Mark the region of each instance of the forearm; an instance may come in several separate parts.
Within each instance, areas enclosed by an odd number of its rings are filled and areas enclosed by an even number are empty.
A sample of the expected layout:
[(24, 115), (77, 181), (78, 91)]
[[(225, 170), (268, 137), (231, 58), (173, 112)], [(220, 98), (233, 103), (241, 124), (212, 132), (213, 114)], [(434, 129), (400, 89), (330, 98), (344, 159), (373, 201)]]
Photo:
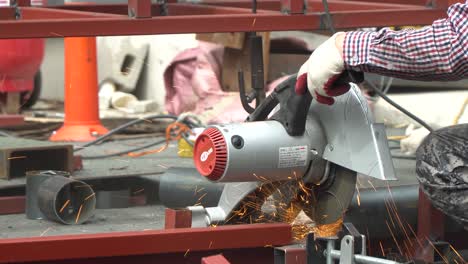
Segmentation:
[(343, 57), (346, 68), (351, 69), (408, 79), (432, 81), (430, 80), (456, 80), (468, 78), (468, 4), (456, 4), (449, 8), (447, 19), (435, 21), (432, 25), (419, 30), (393, 31), (386, 28), (376, 32), (349, 32), (336, 38), (336, 44)]

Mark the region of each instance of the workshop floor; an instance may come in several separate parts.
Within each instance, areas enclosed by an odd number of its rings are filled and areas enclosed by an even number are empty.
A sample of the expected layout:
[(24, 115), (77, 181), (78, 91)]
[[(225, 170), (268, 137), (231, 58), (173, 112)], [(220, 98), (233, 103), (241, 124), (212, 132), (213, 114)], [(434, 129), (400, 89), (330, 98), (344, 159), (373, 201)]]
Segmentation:
[[(155, 205), (115, 209), (97, 209), (94, 216), (86, 224), (67, 226), (43, 220), (27, 220), (24, 214), (0, 216), (0, 238), (28, 237), (73, 234), (82, 234), (125, 231), (133, 231), (164, 228), (164, 207), (156, 203)], [(123, 184), (121, 179), (144, 179), (157, 180), (168, 167), (178, 167), (193, 168), (192, 159), (177, 157), (177, 145), (172, 143), (166, 151), (159, 153), (136, 158), (121, 156), (106, 159), (84, 160), (84, 169), (75, 173), (73, 177), (83, 180), (100, 181), (105, 180), (105, 184), (112, 189), (117, 189)], [(87, 148), (79, 153), (84, 157), (110, 153), (147, 144), (151, 141), (160, 140), (157, 138), (138, 139), (114, 141)], [(394, 160), (395, 167), (400, 180), (388, 183), (390, 186), (408, 185), (417, 183), (414, 170), (415, 164), (413, 160)], [(0, 180), (0, 191), (4, 191), (10, 188), (20, 188), (25, 185), (25, 180), (20, 178), (9, 181)], [(387, 183), (359, 176), (359, 188), (384, 187)], [(148, 197), (157, 199), (157, 192), (145, 194)], [(139, 191), (147, 192), (144, 185)]]

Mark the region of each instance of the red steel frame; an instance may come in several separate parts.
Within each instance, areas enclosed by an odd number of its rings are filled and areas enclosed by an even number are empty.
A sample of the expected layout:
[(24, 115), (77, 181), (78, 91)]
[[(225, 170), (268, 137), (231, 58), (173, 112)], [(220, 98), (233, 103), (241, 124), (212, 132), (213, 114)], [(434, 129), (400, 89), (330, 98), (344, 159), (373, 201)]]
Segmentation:
[(285, 245), (291, 243), (292, 239), (291, 228), (288, 224), (252, 224), (250, 225), (240, 225), (204, 228), (186, 228), (151, 231), (141, 231), (99, 234), (75, 235), (28, 238), (0, 239), (0, 263), (39, 262), (47, 263), (51, 261), (66, 260), (81, 260), (81, 263), (93, 258), (134, 256), (136, 264), (138, 256), (177, 253), (184, 255), (191, 253), (226, 249), (240, 249), (272, 247), (278, 245)]
[[(309, 0), (305, 9), (303, 0), (257, 0), (256, 14), (252, 12), (252, 2), (248, 0), (202, 0), (196, 4), (186, 3), (176, 3), (172, 0), (168, 0), (167, 4), (155, 4), (151, 6), (150, 0), (130, 0), (128, 4), (111, 4), (107, 5), (91, 4), (55, 6), (32, 7), (29, 0), (16, 0), (20, 2), (17, 7), (8, 7), (0, 8), (0, 38), (68, 37), (75, 36), (143, 35), (156, 34), (222, 32), (304, 30), (323, 30), (327, 28), (321, 0)], [(429, 24), (435, 19), (445, 17), (446, 10), (451, 0), (431, 0), (429, 5), (425, 5), (428, 1), (424, 0), (410, 0), (406, 1), (394, 0), (389, 3), (385, 1), (368, 2), (355, 0), (329, 0), (330, 7), (335, 27), (339, 29), (376, 26), (383, 26), (420, 25)], [(17, 19), (19, 12), (21, 16)]]

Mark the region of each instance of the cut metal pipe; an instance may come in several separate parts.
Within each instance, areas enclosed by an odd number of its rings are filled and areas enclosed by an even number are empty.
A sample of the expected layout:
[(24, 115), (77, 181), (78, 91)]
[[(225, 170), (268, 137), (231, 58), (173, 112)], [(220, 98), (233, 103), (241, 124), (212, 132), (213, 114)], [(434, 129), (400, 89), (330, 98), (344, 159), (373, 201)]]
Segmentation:
[(93, 189), (87, 184), (83, 182), (64, 177), (50, 177), (41, 184), (38, 190), (38, 204), (41, 211), (48, 219), (65, 224), (81, 224), (85, 222), (93, 215), (96, 204), (96, 198)]

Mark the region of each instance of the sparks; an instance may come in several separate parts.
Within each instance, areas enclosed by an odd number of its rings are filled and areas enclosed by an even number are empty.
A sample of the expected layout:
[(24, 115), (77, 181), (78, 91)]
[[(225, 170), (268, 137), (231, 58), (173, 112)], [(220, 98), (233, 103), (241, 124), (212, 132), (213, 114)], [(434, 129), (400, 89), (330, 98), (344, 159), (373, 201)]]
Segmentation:
[(40, 235), (41, 237), (45, 235), (45, 234), (53, 228), (49, 227), (47, 229), (43, 231)]
[(382, 244), (380, 240), (379, 243), (382, 253), (383, 257), (385, 257), (385, 252)]
[(75, 223), (78, 223), (80, 216), (83, 205), (83, 203), (79, 208), (78, 213), (76, 218)]
[(369, 179), (368, 182), (375, 192), (377, 192), (376, 188), (375, 187), (371, 181)]
[(451, 249), (458, 257), (462, 262), (463, 263), (467, 262), (464, 260), (464, 259), (454, 247), (450, 244), (449, 245), (449, 246)]
[(64, 212), (63, 211), (70, 202), (70, 200), (67, 200), (61, 208), (59, 212), (60, 213)]
[(14, 157), (9, 157), (8, 160), (20, 159), (24, 159), (28, 157), (26, 156), (16, 156)]
[(96, 195), (95, 194), (94, 192), (88, 196), (83, 200), (86, 201), (92, 197)]
[(142, 192), (146, 189), (143, 188), (141, 189), (136, 191), (132, 194), (137, 194)]

